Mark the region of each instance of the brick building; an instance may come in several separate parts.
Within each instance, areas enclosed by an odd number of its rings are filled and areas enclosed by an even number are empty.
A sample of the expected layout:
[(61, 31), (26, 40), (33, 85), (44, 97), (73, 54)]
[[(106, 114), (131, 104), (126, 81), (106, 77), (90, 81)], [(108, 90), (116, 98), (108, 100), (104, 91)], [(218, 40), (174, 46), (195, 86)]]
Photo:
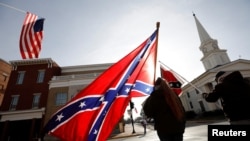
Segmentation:
[(8, 82), (10, 75), (12, 67), (11, 64), (0, 58), (0, 107), (2, 104), (3, 98), (5, 93)]
[(12, 141), (21, 140), (26, 141), (37, 140), (40, 138), (44, 120), (45, 108), (47, 104), (47, 100), (49, 91), (49, 82), (53, 76), (61, 75), (61, 68), (51, 59), (30, 59), (24, 60), (10, 61), (10, 63), (13, 67), (5, 93), (4, 99), (2, 105), (0, 109), (0, 141)]
[[(108, 64), (97, 64), (87, 65), (71, 66), (61, 67), (61, 75), (59, 76), (54, 76), (50, 82), (49, 83), (49, 93), (44, 123), (46, 124), (52, 115), (53, 114), (60, 108), (64, 105), (83, 89), (88, 85), (102, 73), (112, 65), (111, 63), (106, 63)], [(59, 140), (54, 137), (50, 136), (45, 136), (44, 140)]]

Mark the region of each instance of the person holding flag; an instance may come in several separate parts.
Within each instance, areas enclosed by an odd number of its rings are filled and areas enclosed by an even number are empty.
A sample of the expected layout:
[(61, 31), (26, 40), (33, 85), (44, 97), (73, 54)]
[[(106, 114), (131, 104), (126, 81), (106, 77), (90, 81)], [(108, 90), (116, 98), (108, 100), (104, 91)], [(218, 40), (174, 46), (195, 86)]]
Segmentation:
[(186, 117), (184, 108), (177, 94), (173, 91), (165, 80), (159, 77), (156, 81), (155, 84), (154, 89), (150, 96), (147, 98), (143, 107), (145, 114), (148, 118), (153, 118), (155, 122), (154, 127), (160, 140), (161, 141), (183, 141), (183, 136), (185, 129)]

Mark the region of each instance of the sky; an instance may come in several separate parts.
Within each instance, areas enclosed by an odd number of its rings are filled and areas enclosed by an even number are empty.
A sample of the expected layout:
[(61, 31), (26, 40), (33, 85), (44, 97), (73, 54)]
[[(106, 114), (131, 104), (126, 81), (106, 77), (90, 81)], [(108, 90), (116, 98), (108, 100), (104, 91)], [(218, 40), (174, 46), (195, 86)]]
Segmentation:
[[(193, 15), (193, 12), (211, 37), (218, 40), (219, 49), (226, 49), (229, 57), (232, 61), (240, 58), (250, 60), (250, 1), (248, 0), (149, 0), (57, 0), (45, 0), (41, 1), (29, 0), (0, 0), (0, 41), (1, 45), (0, 50), (0, 58), (6, 61), (22, 60), (19, 50), (19, 40), (22, 26), (25, 16), (25, 12), (30, 12), (37, 15), (42, 18), (45, 18), (44, 27), (44, 37), (42, 43), (42, 49), (40, 54), (40, 58), (51, 58), (62, 67), (67, 66), (84, 65), (104, 63), (114, 63), (118, 61), (141, 44), (147, 38), (151, 35), (156, 28), (156, 23), (160, 22), (158, 46), (158, 60), (162, 62), (190, 82), (201, 74), (205, 72), (201, 59), (203, 55), (199, 49), (200, 41), (197, 29)], [(15, 8), (10, 8), (2, 5), (1, 4), (6, 4)], [(135, 103), (135, 107), (140, 107), (140, 103)]]
[(250, 1), (246, 0), (142, 0), (76, 0), (72, 1), (66, 0), (55, 0), (51, 1), (45, 0), (41, 1), (27, 0), (0, 0), (0, 3), (6, 4), (15, 8), (11, 8), (0, 5), (0, 40), (1, 44), (0, 51), (0, 58), (7, 61), (22, 60), (19, 49), (19, 40), (22, 26), (25, 16), (25, 10), (45, 19), (44, 26), (44, 37), (42, 43), (42, 49), (40, 54), (40, 58), (51, 58), (59, 65), (63, 67), (68, 66), (107, 63), (115, 63), (131, 51), (137, 47), (147, 38), (151, 35), (156, 28), (156, 22), (160, 22), (158, 46), (158, 60), (162, 62), (176, 72), (189, 81), (190, 81), (202, 74), (205, 70), (201, 61), (202, 53), (199, 49), (200, 41), (193, 15), (194, 13), (211, 37), (218, 40), (219, 48), (226, 49), (231, 61), (241, 58), (244, 59), (250, 59), (250, 15)]

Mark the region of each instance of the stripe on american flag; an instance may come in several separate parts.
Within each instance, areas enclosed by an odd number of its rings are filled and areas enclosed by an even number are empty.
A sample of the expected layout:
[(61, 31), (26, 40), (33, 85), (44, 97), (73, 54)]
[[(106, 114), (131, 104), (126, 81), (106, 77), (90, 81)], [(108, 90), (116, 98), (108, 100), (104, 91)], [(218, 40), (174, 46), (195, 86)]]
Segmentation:
[(34, 14), (27, 12), (22, 28), (20, 38), (19, 45), (20, 43), (20, 52), (23, 59), (27, 59), (38, 58), (41, 50), (41, 45), (43, 37), (43, 25), (44, 19), (38, 19), (38, 16)]

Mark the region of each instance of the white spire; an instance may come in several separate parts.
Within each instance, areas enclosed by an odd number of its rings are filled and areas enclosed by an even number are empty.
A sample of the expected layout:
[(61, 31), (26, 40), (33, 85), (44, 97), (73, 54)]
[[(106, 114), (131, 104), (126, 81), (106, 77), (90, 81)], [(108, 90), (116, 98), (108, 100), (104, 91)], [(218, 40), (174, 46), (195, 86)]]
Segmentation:
[(195, 14), (193, 14), (196, 24), (200, 39), (201, 43), (207, 41), (207, 40), (211, 40), (212, 39), (204, 28), (196, 17)]
[(201, 43), (200, 47), (199, 47), (203, 54), (203, 56), (201, 59), (202, 62), (206, 71), (207, 70), (214, 68), (218, 66), (223, 65), (230, 62), (230, 60), (226, 52), (227, 52), (226, 50), (222, 49), (219, 48), (217, 40), (211, 38), (199, 21), (196, 17), (194, 13), (193, 15), (196, 23), (197, 28)]

